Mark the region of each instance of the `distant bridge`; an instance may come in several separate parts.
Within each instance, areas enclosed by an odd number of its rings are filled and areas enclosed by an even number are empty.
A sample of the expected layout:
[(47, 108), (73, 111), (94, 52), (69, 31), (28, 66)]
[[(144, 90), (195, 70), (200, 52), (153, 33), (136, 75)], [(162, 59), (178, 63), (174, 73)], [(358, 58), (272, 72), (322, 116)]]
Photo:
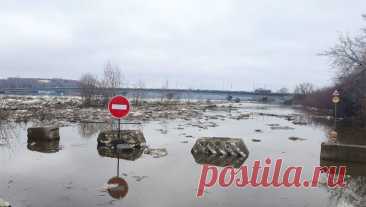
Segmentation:
[[(279, 102), (283, 102), (292, 99), (293, 94), (285, 93), (260, 93), (244, 91), (236, 91), (214, 90), (185, 89), (178, 89), (136, 88), (119, 88), (114, 90), (118, 93), (130, 97), (135, 96), (133, 95), (137, 94), (141, 95), (146, 98), (159, 98), (165, 95), (170, 94), (175, 98), (188, 99), (204, 99), (219, 100), (223, 100), (230, 96), (234, 98), (238, 98), (241, 100), (262, 101)], [(78, 87), (53, 87), (49, 88), (10, 88), (0, 89), (0, 93), (11, 95), (44, 95), (67, 96), (79, 96), (81, 89)], [(101, 91), (105, 89), (103, 89), (96, 89)]]

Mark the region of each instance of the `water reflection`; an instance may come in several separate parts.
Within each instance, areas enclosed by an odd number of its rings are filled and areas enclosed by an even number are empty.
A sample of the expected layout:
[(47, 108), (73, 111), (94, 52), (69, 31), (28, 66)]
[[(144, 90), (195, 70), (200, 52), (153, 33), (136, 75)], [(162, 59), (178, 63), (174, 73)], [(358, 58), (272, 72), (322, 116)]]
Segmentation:
[(28, 149), (32, 151), (35, 151), (45, 153), (54, 153), (58, 152), (61, 148), (59, 144), (59, 140), (39, 141), (41, 140), (28, 139), (27, 146)]
[(245, 161), (248, 157), (227, 156), (222, 156), (213, 154), (195, 153), (192, 150), (192, 154), (197, 164), (208, 164), (217, 166), (222, 167), (228, 166), (232, 166), (235, 168), (239, 168)]
[(89, 138), (95, 135), (100, 131), (103, 129), (107, 128), (108, 124), (106, 123), (80, 123), (78, 126), (78, 131), (81, 137), (85, 138)]
[(16, 126), (16, 124), (14, 123), (10, 123), (4, 120), (0, 120), (0, 146), (5, 146), (10, 147), (12, 141), (16, 136), (15, 130)]
[(107, 188), (108, 193), (112, 198), (117, 199), (121, 199), (125, 197), (127, 195), (128, 191), (128, 184), (125, 179), (117, 176), (115, 177), (110, 178), (107, 183), (108, 185), (108, 190)]
[(116, 158), (133, 161), (136, 160), (141, 157), (142, 153), (143, 155), (144, 148), (141, 147), (128, 149), (119, 149), (105, 146), (101, 145), (98, 145), (97, 149), (100, 156), (105, 157)]
[(122, 149), (112, 148), (98, 144), (98, 145), (97, 149), (100, 156), (105, 157), (116, 158), (117, 162), (116, 172), (117, 176), (115, 176), (109, 179), (107, 183), (107, 191), (110, 196), (115, 199), (121, 199), (125, 197), (127, 195), (128, 191), (128, 184), (126, 180), (120, 177), (120, 159), (128, 160), (133, 161), (139, 158), (142, 154), (144, 149), (142, 148)]
[(27, 148), (32, 151), (35, 151), (43, 153), (55, 153), (59, 151), (60, 150), (60, 146), (59, 142), (60, 142), (59, 128), (55, 127), (31, 127), (27, 129), (27, 138), (28, 136), (27, 144)]
[(366, 163), (362, 163), (339, 161), (332, 161), (320, 159), (320, 166), (325, 167), (336, 166), (338, 170), (340, 166), (346, 166), (346, 175), (345, 179), (346, 185), (345, 187), (333, 188), (327, 186), (326, 181), (322, 182), (322, 186), (328, 191), (329, 195), (329, 200), (333, 205), (331, 206), (349, 206), (360, 207), (366, 206)]
[(342, 188), (333, 188), (327, 187), (327, 185), (326, 184), (322, 184), (324, 188), (328, 191), (329, 195), (329, 199), (331, 206), (345, 206), (362, 207), (366, 206), (366, 177), (364, 176), (347, 176), (346, 179), (346, 186)]

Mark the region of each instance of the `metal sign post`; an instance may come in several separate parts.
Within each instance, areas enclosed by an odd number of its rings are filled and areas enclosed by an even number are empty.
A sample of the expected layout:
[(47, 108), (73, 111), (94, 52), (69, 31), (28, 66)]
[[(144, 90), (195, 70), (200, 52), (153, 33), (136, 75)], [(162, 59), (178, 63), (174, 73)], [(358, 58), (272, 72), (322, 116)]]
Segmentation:
[(111, 98), (108, 104), (108, 109), (112, 116), (116, 119), (118, 119), (118, 138), (121, 139), (121, 126), (120, 128), (121, 123), (121, 119), (127, 116), (130, 110), (130, 104), (128, 99), (122, 96), (116, 96)]
[(335, 90), (332, 95), (333, 96), (332, 101), (334, 104), (334, 127), (336, 130), (337, 114), (337, 106), (340, 101), (340, 94), (338, 90)]

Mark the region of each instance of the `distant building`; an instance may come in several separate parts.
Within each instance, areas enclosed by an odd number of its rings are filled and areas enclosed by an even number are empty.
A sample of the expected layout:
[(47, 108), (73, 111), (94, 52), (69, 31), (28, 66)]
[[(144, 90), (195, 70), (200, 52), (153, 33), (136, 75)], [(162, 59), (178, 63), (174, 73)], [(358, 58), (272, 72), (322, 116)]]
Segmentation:
[(259, 88), (260, 89), (256, 89), (254, 92), (257, 94), (271, 94), (271, 90)]
[(0, 89), (11, 89), (15, 88), (32, 89), (37, 89), (41, 90), (45, 88), (51, 88), (64, 87), (68, 88), (79, 87), (79, 81), (75, 80), (59, 79), (55, 78), (51, 79), (31, 78), (8, 78), (6, 79), (0, 79)]

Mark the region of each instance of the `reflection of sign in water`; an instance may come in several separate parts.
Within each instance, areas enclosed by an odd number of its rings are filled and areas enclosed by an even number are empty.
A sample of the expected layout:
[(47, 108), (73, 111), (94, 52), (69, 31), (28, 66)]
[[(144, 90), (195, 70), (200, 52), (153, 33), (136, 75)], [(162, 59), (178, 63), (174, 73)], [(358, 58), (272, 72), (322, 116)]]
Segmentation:
[(115, 96), (109, 101), (108, 105), (108, 109), (111, 114), (114, 118), (120, 119), (128, 115), (130, 109), (130, 105), (128, 99), (122, 96)]
[(128, 191), (128, 186), (127, 182), (123, 179), (119, 177), (112, 177), (108, 182), (108, 192), (110, 196), (116, 199), (120, 199), (125, 197), (127, 195)]

